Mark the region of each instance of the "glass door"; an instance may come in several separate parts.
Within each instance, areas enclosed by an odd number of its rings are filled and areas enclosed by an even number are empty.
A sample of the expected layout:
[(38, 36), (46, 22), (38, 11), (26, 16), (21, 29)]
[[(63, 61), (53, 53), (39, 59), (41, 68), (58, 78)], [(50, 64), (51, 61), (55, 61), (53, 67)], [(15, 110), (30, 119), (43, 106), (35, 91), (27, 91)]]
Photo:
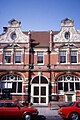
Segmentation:
[(39, 104), (44, 104), (42, 103), (48, 104), (48, 85), (43, 85), (35, 86), (37, 85), (32, 85), (31, 95), (32, 97), (31, 98), (31, 102)]

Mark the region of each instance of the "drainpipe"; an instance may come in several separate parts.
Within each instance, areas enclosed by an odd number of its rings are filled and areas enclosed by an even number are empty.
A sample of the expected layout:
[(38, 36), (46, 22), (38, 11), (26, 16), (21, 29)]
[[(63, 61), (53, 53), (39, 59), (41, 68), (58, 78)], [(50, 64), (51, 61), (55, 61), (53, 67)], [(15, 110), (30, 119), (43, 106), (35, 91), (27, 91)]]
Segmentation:
[(30, 103), (30, 98), (31, 88), (30, 84), (31, 78), (31, 70), (30, 66), (31, 62), (31, 32), (29, 30), (28, 34), (29, 40), (29, 67), (28, 80), (28, 103)]

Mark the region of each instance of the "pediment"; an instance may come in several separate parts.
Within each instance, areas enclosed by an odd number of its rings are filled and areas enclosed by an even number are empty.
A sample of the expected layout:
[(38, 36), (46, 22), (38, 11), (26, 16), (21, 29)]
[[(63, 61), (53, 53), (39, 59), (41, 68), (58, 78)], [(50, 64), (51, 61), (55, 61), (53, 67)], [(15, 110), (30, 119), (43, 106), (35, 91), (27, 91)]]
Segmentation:
[(73, 49), (80, 48), (80, 45), (79, 44), (77, 45), (73, 43), (66, 43), (59, 45), (55, 46), (55, 48), (63, 49), (67, 49), (68, 48)]
[(18, 44), (9, 44), (5, 46), (4, 45), (3, 49), (9, 49), (16, 48), (21, 49), (22, 47)]

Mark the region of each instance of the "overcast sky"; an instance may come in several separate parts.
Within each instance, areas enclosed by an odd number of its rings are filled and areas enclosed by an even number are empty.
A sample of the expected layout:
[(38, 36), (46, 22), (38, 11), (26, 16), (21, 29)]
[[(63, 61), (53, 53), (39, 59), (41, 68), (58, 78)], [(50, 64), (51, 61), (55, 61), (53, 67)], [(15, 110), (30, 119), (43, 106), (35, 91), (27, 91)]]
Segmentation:
[(54, 31), (60, 30), (60, 24), (61, 20), (66, 19), (64, 18), (69, 18), (73, 20), (74, 20), (75, 27), (76, 29), (80, 29), (80, 0), (0, 0), (0, 35), (3, 31), (3, 27), (7, 27), (8, 23), (8, 21), (14, 18), (21, 22), (21, 27), (22, 31), (26, 31), (30, 30), (37, 31), (41, 31), (56, 30)]

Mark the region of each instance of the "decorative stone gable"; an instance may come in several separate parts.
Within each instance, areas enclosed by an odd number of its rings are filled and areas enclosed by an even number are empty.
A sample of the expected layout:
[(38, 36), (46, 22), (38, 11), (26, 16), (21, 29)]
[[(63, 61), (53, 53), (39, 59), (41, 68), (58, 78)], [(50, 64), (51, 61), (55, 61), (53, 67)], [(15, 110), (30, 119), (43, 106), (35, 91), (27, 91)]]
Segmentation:
[(80, 32), (76, 30), (75, 31), (74, 25), (74, 21), (70, 20), (72, 19), (67, 18), (61, 21), (61, 29), (59, 33), (55, 35), (54, 34), (53, 42), (80, 42)]
[(14, 19), (10, 20), (8, 23), (8, 27), (4, 27), (4, 33), (0, 35), (0, 43), (29, 43), (29, 37), (22, 32), (20, 26), (21, 22), (18, 21)]

